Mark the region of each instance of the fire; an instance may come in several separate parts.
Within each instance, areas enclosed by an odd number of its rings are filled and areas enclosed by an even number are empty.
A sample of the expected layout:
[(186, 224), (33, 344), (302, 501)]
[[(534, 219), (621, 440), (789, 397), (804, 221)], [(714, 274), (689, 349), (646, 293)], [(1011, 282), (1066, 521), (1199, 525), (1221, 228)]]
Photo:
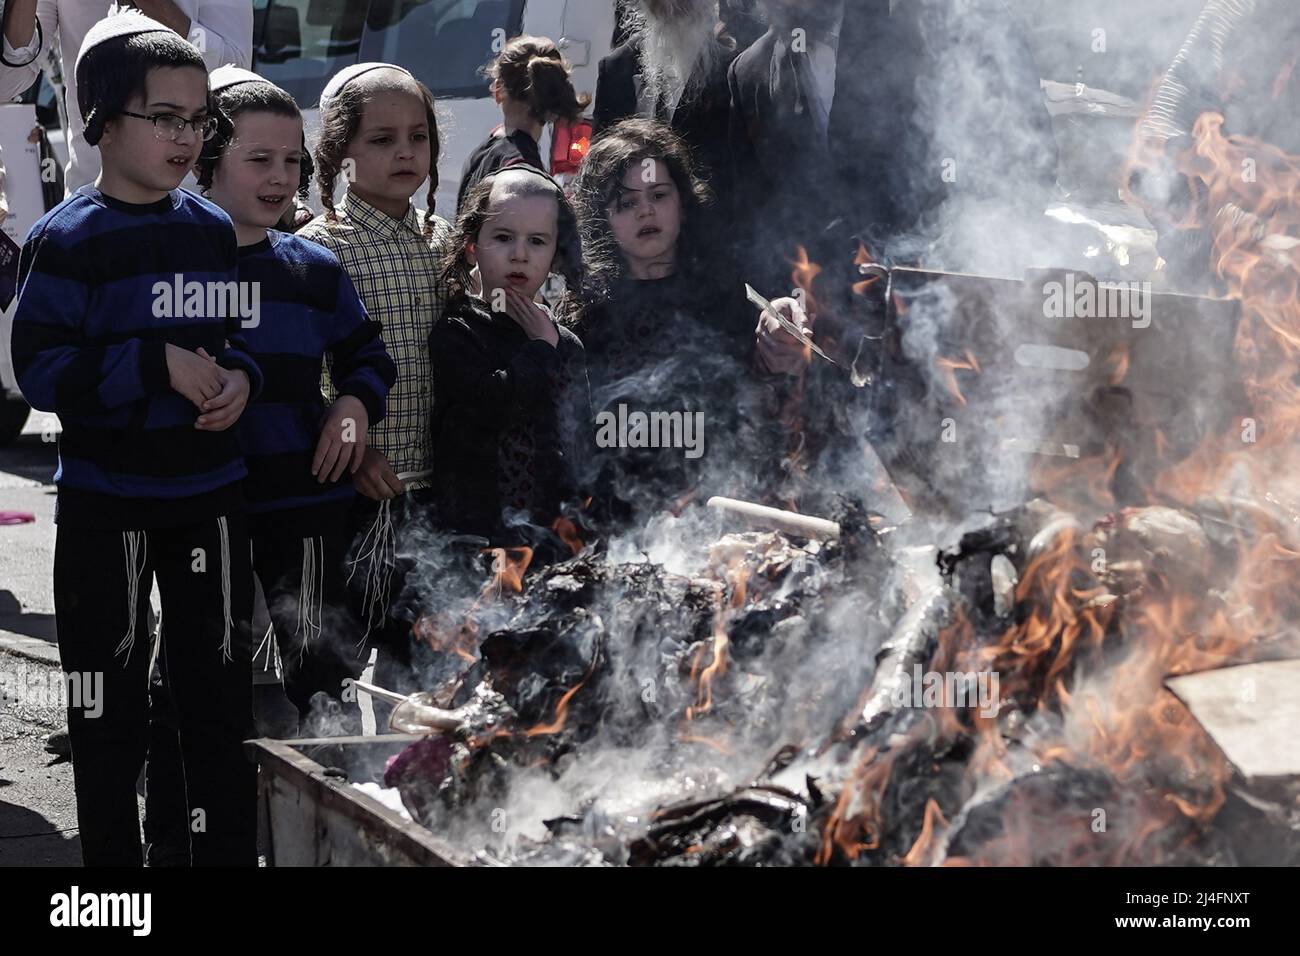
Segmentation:
[[(484, 549), (481, 553), (492, 555), (492, 574), (484, 584), (474, 602), (459, 623), (454, 623), (442, 612), (419, 614), (412, 626), (412, 636), (437, 651), (455, 654), (468, 663), (478, 661), (479, 626), (475, 616), (486, 601), (500, 598), (506, 587), (516, 593), (522, 593), (524, 576), (532, 561), (533, 551), (530, 547)], [(578, 550), (582, 547), (579, 539)], [(557, 528), (557, 533), (564, 534)]]
[[(1018, 554), (1012, 612), (980, 632), (964, 612), (941, 632), (927, 671), (993, 672), (1012, 721), (952, 702), (855, 751), (849, 731), (862, 703), (834, 740), (844, 751), (840, 788), (819, 832), (816, 863), (858, 859), (898, 832), (886, 817), (897, 804), (894, 771), (913, 773), (912, 751), (939, 762), (962, 752), (961, 800), (1007, 784), (1001, 837), (948, 858), (945, 847), (959, 808), (925, 792), (924, 812), (904, 822), (911, 846), (886, 844), (904, 865), (1028, 863), (1040, 858), (1048, 841), (1060, 862), (1163, 863), (1176, 841), (1193, 839), (1223, 808), (1234, 769), (1184, 705), (1163, 686), (1168, 677), (1279, 654), (1300, 617), (1300, 508), (1290, 505), (1300, 454), (1300, 243), (1300, 160), (1253, 140), (1223, 135), (1223, 117), (1207, 113), (1195, 125), (1195, 147), (1178, 162), (1198, 199), (1184, 224), (1213, 230), (1216, 276), (1243, 310), (1233, 357), (1244, 378), (1247, 416), (1259, 425), (1257, 441), (1216, 434), (1191, 456), (1125, 496), (1146, 496), (1145, 505), (1183, 504), (1190, 524), (1202, 532), (1217, 519), (1216, 535), (1205, 535), (1203, 561), (1192, 541), (1180, 541), (1163, 555), (1143, 539), (1128, 554), (1122, 534), (1137, 537), (1114, 501), (1126, 450), (1113, 442), (1080, 458), (1037, 458), (1031, 487), (1065, 511), (1037, 533), (1028, 555)], [(711, 639), (696, 646), (689, 670), (695, 696), (676, 739), (732, 755), (730, 742), (699, 733), (728, 686), (733, 654), (728, 628), (766, 577), (739, 557), (717, 570), (728, 586), (715, 609)], [(1042, 806), (1033, 790), (1014, 787), (1027, 767), (1096, 779), (1124, 795), (1124, 818), (1113, 840), (1097, 841), (1084, 812), (1066, 798)], [(483, 596), (521, 589), (532, 550), (497, 548)], [(958, 372), (984, 374), (969, 349), (961, 357), (938, 357), (939, 375), (957, 402), (967, 404)], [(590, 673), (561, 695), (551, 720), (522, 731), (527, 738), (559, 732)], [(811, 313), (819, 268), (800, 246), (791, 274)], [(1120, 346), (1103, 359), (1107, 383), (1117, 388), (1129, 379), (1130, 354)], [(552, 527), (576, 555), (583, 549), (576, 525), (562, 518)], [(787, 428), (801, 442), (803, 409), (797, 400)], [(422, 616), (415, 630), (461, 636)], [(1242, 180), (1242, 161), (1255, 159), (1258, 178)], [(789, 452), (792, 471), (802, 470), (802, 445)], [(1228, 212), (1199, 223), (1197, 209)], [(1152, 438), (1156, 452), (1172, 445), (1159, 433)], [(855, 262), (872, 261), (861, 245)], [(854, 285), (858, 295), (875, 279)]]
[[(865, 245), (859, 240), (858, 248), (853, 261), (854, 265), (861, 267), (875, 264), (875, 260)], [(855, 283), (851, 287), (854, 295), (863, 295), (870, 286), (879, 281), (880, 276), (874, 275)]]
[(1109, 440), (1099, 453), (1075, 459), (1054, 457), (1045, 455), (1036, 456), (1030, 463), (1030, 486), (1034, 493), (1061, 508), (1083, 514), (1096, 515), (1107, 511), (1116, 504), (1114, 488), (1115, 478), (1124, 459), (1122, 447)]
[(814, 314), (816, 310), (813, 288), (814, 282), (822, 271), (822, 267), (809, 259), (807, 249), (801, 245), (797, 245), (795, 258), (791, 260), (792, 268), (791, 278), (794, 285), (804, 293), (804, 308), (810, 314)]
[(937, 830), (941, 832), (949, 826), (937, 803), (931, 797), (926, 804), (922, 829), (916, 841), (902, 861), (904, 866), (916, 866), (929, 865), (932, 846)]
[(579, 535), (576, 524), (568, 518), (562, 516), (557, 518), (552, 525), (552, 529), (569, 548), (572, 554), (576, 556), (582, 552), (586, 544)]
[(485, 585), (482, 594), (485, 599), (489, 595), (500, 596), (506, 586), (515, 593), (522, 593), (524, 575), (531, 563), (534, 549), (526, 546), (519, 547), (485, 549), (482, 553), (491, 554), (493, 558), (492, 577)]
[(586, 683), (590, 676), (590, 673), (571, 688), (566, 691), (557, 704), (554, 718), (551, 723), (537, 725), (525, 731), (525, 737), (531, 738), (537, 736), (554, 734), (562, 730), (567, 719), (568, 706), (573, 697)]
[[(780, 405), (777, 416), (786, 438), (786, 448), (781, 464), (782, 469), (788, 477), (780, 496), (784, 508), (798, 510), (798, 490), (806, 477), (806, 455), (804, 447), (804, 429), (805, 413), (804, 396), (805, 384), (801, 375), (790, 384), (786, 398)], [(815, 318), (817, 310), (816, 300), (813, 290), (814, 281), (823, 269), (810, 260), (805, 246), (799, 245), (796, 249), (796, 257), (792, 261), (791, 281), (802, 293), (802, 305), (809, 316)], [(806, 367), (811, 361), (812, 351), (805, 346), (803, 358)]]
[(881, 801), (888, 782), (897, 751), (891, 751), (877, 760), (878, 748), (870, 747), (861, 757), (853, 773), (843, 787), (831, 816), (822, 834), (822, 844), (815, 858), (817, 865), (827, 865), (834, 857), (837, 850), (851, 860), (856, 859), (863, 852), (876, 849), (879, 845), (881, 832)]
[(956, 359), (942, 356), (936, 357), (935, 364), (939, 367), (942, 379), (946, 387), (960, 405), (966, 406), (966, 399), (960, 388), (955, 374), (956, 370), (972, 371), (978, 374), (983, 374), (978, 361), (968, 349), (964, 354), (964, 359)]
[[(726, 576), (731, 587), (731, 595), (725, 608), (719, 610), (715, 618), (713, 638), (713, 654), (709, 664), (698, 674), (698, 690), (697, 703), (686, 710), (686, 720), (691, 721), (712, 710), (714, 681), (726, 673), (727, 665), (727, 650), (730, 642), (726, 627), (733, 612), (745, 604), (749, 571), (746, 567), (737, 560), (726, 570)], [(701, 655), (697, 654), (691, 676), (695, 679)]]
[(470, 615), (460, 625), (453, 625), (442, 613), (427, 614), (421, 613), (412, 626), (412, 634), (415, 639), (424, 642), (436, 651), (455, 654), (468, 663), (474, 663), (478, 658), (477, 652), (478, 642), (478, 625)]

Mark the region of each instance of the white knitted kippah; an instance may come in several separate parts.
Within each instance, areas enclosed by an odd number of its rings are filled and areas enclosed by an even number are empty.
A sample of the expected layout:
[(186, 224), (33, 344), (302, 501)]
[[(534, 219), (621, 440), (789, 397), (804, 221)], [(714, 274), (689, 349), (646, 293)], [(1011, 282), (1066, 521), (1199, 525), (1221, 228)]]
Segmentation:
[(75, 80), (82, 60), (88, 51), (94, 47), (114, 38), (152, 32), (175, 32), (162, 23), (145, 15), (134, 8), (118, 9), (115, 3), (103, 19), (96, 22), (87, 33), (75, 61), (73, 76)]
[(244, 83), (264, 83), (274, 86), (269, 80), (251, 71), (232, 64), (225, 64), (212, 71), (209, 76), (209, 84), (211, 92), (214, 93), (232, 86)]
[(351, 65), (339, 71), (329, 80), (320, 96), (319, 108), (322, 113), (327, 109), (330, 102), (342, 89), (345, 85), (363, 74), (378, 69), (394, 69), (404, 73), (414, 78), (410, 71), (391, 63), (375, 62), (365, 62)]

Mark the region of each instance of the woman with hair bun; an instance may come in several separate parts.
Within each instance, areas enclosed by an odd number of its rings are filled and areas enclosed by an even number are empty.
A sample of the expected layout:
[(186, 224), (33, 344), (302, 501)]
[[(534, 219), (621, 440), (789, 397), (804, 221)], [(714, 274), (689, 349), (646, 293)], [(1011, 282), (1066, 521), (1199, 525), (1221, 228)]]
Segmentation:
[(543, 37), (519, 36), (508, 42), (486, 71), (494, 98), (501, 108), (503, 123), (467, 158), (457, 196), (457, 212), (464, 208), (466, 198), (478, 182), (488, 175), (504, 167), (522, 164), (546, 170), (538, 144), (545, 125), (557, 119), (573, 120), (582, 115), (591, 101), (591, 96), (575, 92), (570, 75), (571, 67), (552, 40)]

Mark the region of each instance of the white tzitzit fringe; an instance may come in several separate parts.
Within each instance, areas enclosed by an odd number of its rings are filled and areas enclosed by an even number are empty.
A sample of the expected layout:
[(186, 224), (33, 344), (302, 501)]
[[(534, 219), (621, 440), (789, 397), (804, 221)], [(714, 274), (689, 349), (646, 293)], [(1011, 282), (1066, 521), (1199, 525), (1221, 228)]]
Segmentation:
[(274, 641), (274, 625), (269, 623), (261, 642), (252, 654), (252, 659), (256, 667), (258, 664), (258, 660), (266, 651), (266, 658), (263, 666), (270, 666), (271, 661), (272, 645)]
[(363, 614), (365, 618), (365, 630), (357, 646), (361, 647), (366, 643), (377, 611), (381, 622), (387, 613), (389, 588), (395, 566), (394, 539), (390, 501), (382, 500), (379, 505), (375, 520), (362, 539), (354, 559), (350, 562), (351, 570), (347, 580), (350, 584), (359, 563), (367, 562), (363, 604)]
[[(388, 612), (391, 583), (395, 568), (395, 537), (391, 513), (391, 498), (380, 502), (376, 519), (366, 533), (357, 549), (356, 557), (350, 562), (351, 568), (346, 584), (350, 584), (359, 563), (368, 561), (363, 599), (363, 611), (365, 618), (365, 630), (356, 647), (365, 646), (378, 611), (381, 625)], [(397, 472), (396, 477), (405, 484), (431, 477), (432, 469), (425, 470)]]
[(231, 571), (229, 534), (226, 516), (222, 516), (217, 519), (220, 538), (220, 548), (222, 583), (223, 613), (223, 635), (222, 648), (223, 656), (228, 660), (233, 660), (231, 648), (232, 625), (231, 614)]
[[(303, 538), (303, 561), (298, 604), (298, 624), (295, 634), (305, 631), (300, 647), (300, 662), (304, 659), (308, 645), (314, 639), (319, 639), (322, 632), (325, 558), (322, 538)], [(316, 549), (319, 540), (319, 557)]]
[(264, 663), (259, 666), (272, 668), (278, 680), (283, 684), (283, 670), (278, 641), (276, 637), (273, 624), (269, 624), (262, 641), (253, 654), (253, 660), (256, 665), (265, 648), (266, 656)]
[(128, 661), (134, 643), (136, 627), (140, 579), (147, 564), (147, 537), (145, 531), (123, 531), (124, 558), (126, 562), (128, 614), (126, 631), (113, 656), (126, 652)]

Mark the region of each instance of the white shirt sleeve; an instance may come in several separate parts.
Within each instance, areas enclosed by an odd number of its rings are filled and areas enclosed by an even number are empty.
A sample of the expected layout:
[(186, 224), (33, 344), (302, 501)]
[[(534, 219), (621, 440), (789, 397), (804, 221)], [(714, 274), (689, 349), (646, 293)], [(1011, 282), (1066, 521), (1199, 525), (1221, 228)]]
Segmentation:
[(4, 58), (11, 63), (23, 64), (14, 68), (0, 63), (0, 103), (8, 102), (22, 93), (39, 78), (43, 58), (41, 51), (52, 46), (58, 29), (57, 0), (38, 0), (37, 19), (40, 25), (40, 31), (34, 34), (31, 42), (22, 48), (14, 49), (6, 38), (2, 39)]
[(244, 68), (251, 67), (253, 20), (252, 2), (244, 0), (198, 0), (196, 12), (192, 15), (188, 39), (199, 49), (210, 71), (228, 62)]

